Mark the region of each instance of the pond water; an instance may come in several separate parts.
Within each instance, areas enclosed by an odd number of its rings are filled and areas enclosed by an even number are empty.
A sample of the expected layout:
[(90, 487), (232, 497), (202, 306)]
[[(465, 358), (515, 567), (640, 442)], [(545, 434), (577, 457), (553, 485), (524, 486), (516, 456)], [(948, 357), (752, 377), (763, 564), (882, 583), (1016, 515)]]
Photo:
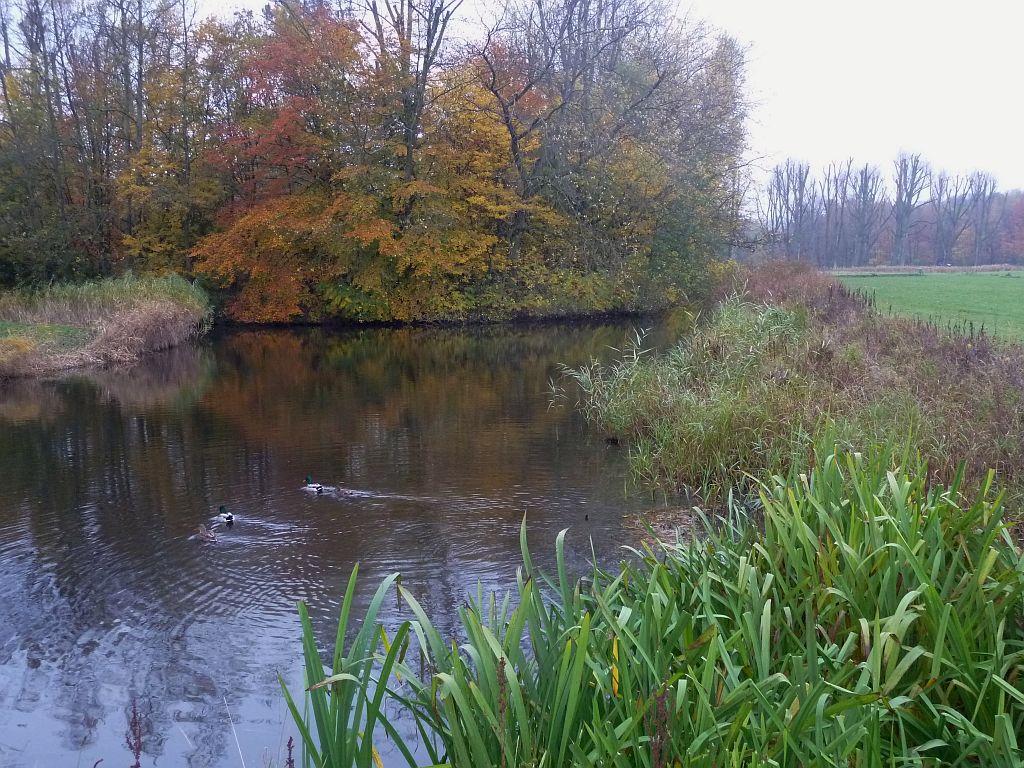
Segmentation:
[[(233, 331), (159, 355), (130, 370), (92, 372), (52, 382), (25, 382), (0, 390), (0, 766), (118, 766), (132, 763), (124, 741), (133, 700), (143, 715), (143, 765), (246, 766), (283, 765), (284, 743), (293, 732), (280, 692), (278, 673), (298, 689), (302, 676), (296, 602), (306, 600), (326, 646), (350, 569), (359, 561), (363, 600), (386, 574), (397, 571), (433, 616), (451, 615), (477, 583), (502, 590), (514, 583), (520, 520), (528, 515), (531, 548), (539, 561), (550, 563), (555, 535), (565, 527), (576, 568), (584, 568), (592, 543), (600, 558), (613, 563), (634, 536), (623, 529), (623, 514), (651, 505), (649, 498), (628, 494), (624, 452), (590, 431), (571, 407), (550, 407), (548, 383), (559, 365), (609, 357), (630, 331), (630, 324), (502, 328), (323, 331)], [(366, 493), (343, 499), (309, 496), (301, 490), (305, 475)], [(222, 503), (236, 516), (236, 523), (209, 543), (193, 536), (200, 524), (212, 525)]]

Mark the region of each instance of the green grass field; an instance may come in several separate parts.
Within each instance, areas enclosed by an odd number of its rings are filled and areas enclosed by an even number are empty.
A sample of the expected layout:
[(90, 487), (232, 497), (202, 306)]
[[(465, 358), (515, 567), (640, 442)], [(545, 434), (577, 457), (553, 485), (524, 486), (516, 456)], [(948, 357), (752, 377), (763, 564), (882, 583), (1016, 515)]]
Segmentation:
[(1001, 338), (1024, 340), (1024, 271), (992, 273), (937, 273), (893, 275), (840, 276), (840, 280), (851, 288), (864, 290), (875, 295), (878, 311), (897, 313), (936, 321), (943, 324), (949, 321), (972, 322), (977, 329), (984, 325), (985, 330)]

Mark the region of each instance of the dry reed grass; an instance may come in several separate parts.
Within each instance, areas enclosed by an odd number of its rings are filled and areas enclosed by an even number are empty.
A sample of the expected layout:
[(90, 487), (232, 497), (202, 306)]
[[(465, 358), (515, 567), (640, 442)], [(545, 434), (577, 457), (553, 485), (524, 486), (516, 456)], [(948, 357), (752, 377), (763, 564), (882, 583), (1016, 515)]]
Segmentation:
[(747, 284), (747, 295), (758, 301), (795, 308), (804, 306), (814, 316), (821, 354), (807, 356), (806, 361), (816, 363), (814, 373), (830, 392), (840, 393), (848, 411), (851, 403), (874, 403), (899, 390), (919, 409), (918, 441), (933, 473), (949, 483), (961, 462), (966, 464), (968, 476), (980, 480), (991, 467), (1004, 485), (1024, 487), (1024, 345), (997, 339), (968, 323), (940, 323), (878, 313), (866, 294), (848, 289), (828, 275), (797, 264), (769, 264), (751, 270)]
[(179, 277), (137, 278), (129, 277), (75, 286), (55, 286), (38, 293), (13, 292), (0, 296), (0, 324), (7, 325), (7, 334), (0, 337), (0, 379), (45, 375), (76, 368), (130, 363), (151, 352), (167, 349), (201, 333), (208, 327), (210, 314), (209, 302), (201, 291)]
[(690, 338), (660, 357), (630, 349), (611, 366), (592, 365), (566, 371), (582, 387), (581, 409), (606, 432), (628, 440), (632, 468), (641, 482), (671, 490), (686, 489), (712, 501), (766, 471), (783, 473), (811, 462), (810, 447), (825, 432), (845, 446), (909, 443), (927, 461), (931, 481), (950, 484), (964, 464), (967, 487), (980, 487), (991, 467), (1016, 512), (1024, 498), (1024, 346), (998, 340), (968, 325), (943, 325), (879, 313), (867, 295), (850, 290), (826, 275), (801, 265), (773, 263), (750, 269), (742, 278), (743, 292), (721, 303)]

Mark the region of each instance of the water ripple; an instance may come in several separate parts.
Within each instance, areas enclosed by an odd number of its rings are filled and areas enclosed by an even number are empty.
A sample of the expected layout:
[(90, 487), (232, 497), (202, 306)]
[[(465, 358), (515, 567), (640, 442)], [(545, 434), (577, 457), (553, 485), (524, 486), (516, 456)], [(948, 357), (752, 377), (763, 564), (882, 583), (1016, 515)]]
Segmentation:
[[(228, 334), (193, 355), (170, 356), (146, 372), (73, 378), (20, 391), (16, 417), (0, 421), (0, 766), (117, 764), (125, 758), (124, 731), (133, 698), (143, 710), (146, 726), (146, 765), (236, 766), (238, 762), (224, 702), (242, 738), (246, 764), (282, 763), (280, 749), (289, 732), (277, 675), (301, 689), (302, 673), (296, 601), (306, 601), (321, 644), (332, 642), (341, 597), (354, 564), (361, 565), (356, 609), (366, 605), (378, 580), (393, 572), (442, 623), (478, 584), (502, 590), (514, 583), (522, 518), (530, 520), (530, 545), (538, 562), (551, 565), (551, 544), (559, 529), (570, 526), (570, 556), (577, 565), (587, 560), (591, 536), (605, 552), (618, 546), (620, 514), (634, 502), (623, 498), (623, 457), (592, 438), (573, 412), (547, 408), (546, 386), (557, 362), (585, 361), (621, 340), (624, 329), (584, 327), (558, 330), (397, 331)], [(299, 489), (307, 474), (360, 492), (336, 498), (309, 496)], [(214, 525), (222, 503), (236, 516), (233, 527), (217, 524), (215, 543), (193, 537), (199, 525)], [(381, 619), (390, 625), (400, 620), (399, 607), (388, 600)]]

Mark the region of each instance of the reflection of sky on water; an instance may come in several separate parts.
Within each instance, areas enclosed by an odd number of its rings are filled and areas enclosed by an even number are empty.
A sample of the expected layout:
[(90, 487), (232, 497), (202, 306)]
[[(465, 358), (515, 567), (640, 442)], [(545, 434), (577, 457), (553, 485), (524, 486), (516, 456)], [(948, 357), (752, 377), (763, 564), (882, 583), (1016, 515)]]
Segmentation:
[[(239, 331), (162, 355), (131, 371), (96, 373), (52, 383), (23, 383), (0, 394), (0, 764), (16, 766), (118, 764), (125, 756), (126, 714), (135, 695), (145, 718), (145, 765), (239, 766), (233, 722), (248, 766), (279, 758), (290, 729), (276, 674), (298, 687), (301, 675), (295, 600), (306, 600), (325, 644), (330, 640), (342, 589), (354, 562), (361, 562), (361, 600), (366, 601), (379, 580), (395, 570), (433, 616), (452, 616), (478, 581), (490, 589), (511, 587), (519, 557), (519, 523), (527, 513), (534, 557), (549, 564), (556, 532), (568, 526), (575, 567), (584, 568), (592, 536), (602, 557), (616, 559), (622, 511), (644, 502), (625, 498), (624, 456), (588, 431), (574, 412), (548, 406), (547, 386), (559, 362), (582, 363), (620, 343), (629, 326), (544, 326), (535, 328), (329, 332)], [(310, 497), (298, 490), (305, 475), (373, 494), (362, 499)], [(212, 523), (223, 502), (238, 518), (213, 544), (192, 537), (199, 523)]]

